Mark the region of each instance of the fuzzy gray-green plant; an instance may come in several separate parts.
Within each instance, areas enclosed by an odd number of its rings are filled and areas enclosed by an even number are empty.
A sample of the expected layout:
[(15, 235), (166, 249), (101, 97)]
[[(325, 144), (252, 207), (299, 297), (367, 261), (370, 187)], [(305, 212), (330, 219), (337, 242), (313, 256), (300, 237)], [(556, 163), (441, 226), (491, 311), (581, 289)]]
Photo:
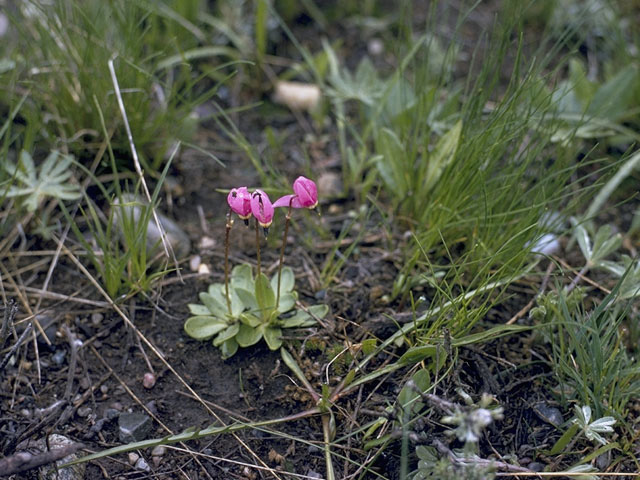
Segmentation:
[(31, 212), (36, 211), (42, 201), (48, 197), (63, 200), (75, 200), (81, 197), (79, 185), (68, 182), (73, 173), (70, 167), (73, 161), (71, 156), (62, 154), (56, 150), (52, 151), (38, 168), (37, 168), (30, 153), (23, 150), (20, 154), (20, 159), (17, 165), (7, 160), (3, 165), (4, 169), (11, 178), (11, 184), (6, 194), (8, 198), (19, 198), (26, 209)]

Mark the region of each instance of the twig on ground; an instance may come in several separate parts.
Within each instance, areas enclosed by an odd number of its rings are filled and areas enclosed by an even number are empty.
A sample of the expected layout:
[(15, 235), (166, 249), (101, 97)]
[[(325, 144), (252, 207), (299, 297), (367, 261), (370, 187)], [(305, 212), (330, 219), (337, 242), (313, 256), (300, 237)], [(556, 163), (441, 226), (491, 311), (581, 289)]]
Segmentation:
[(32, 323), (29, 323), (17, 341), (10, 350), (4, 358), (0, 364), (0, 371), (2, 371), (9, 361), (10, 359), (32, 330)]
[(0, 328), (0, 349), (4, 348), (4, 346), (10, 330), (13, 330), (14, 320), (17, 313), (17, 307), (12, 298), (4, 308), (4, 313), (2, 325)]
[(79, 443), (75, 443), (63, 447), (35, 454), (25, 451), (16, 453), (8, 457), (0, 459), (0, 476), (7, 476), (23, 472), (51, 463), (55, 462), (68, 456), (74, 453), (81, 448), (83, 448), (83, 444)]

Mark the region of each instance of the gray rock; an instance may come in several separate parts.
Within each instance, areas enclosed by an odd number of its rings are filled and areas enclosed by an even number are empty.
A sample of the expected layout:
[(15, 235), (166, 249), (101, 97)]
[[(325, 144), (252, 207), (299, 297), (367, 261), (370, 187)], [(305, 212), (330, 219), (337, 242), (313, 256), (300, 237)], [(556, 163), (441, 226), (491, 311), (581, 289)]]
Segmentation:
[[(78, 453), (67, 456), (53, 464), (45, 465), (39, 468), (38, 473), (39, 480), (83, 480), (87, 465), (83, 463), (60, 469), (56, 468), (64, 464), (78, 459)], [(48, 445), (51, 450), (67, 446), (76, 443), (63, 435), (53, 434), (48, 437)], [(47, 447), (44, 437), (37, 442), (37, 448), (43, 451), (47, 451)]]
[(528, 466), (529, 469), (534, 472), (540, 472), (544, 471), (545, 465), (539, 462), (531, 462)]
[[(188, 255), (191, 249), (191, 243), (187, 234), (173, 221), (156, 210), (157, 217), (166, 234), (167, 239), (173, 250), (176, 258), (182, 258)], [(139, 222), (143, 211), (143, 206), (147, 205), (147, 202), (137, 196), (129, 194), (123, 194), (122, 203), (117, 198), (113, 203), (114, 212), (117, 219), (117, 225), (121, 232), (123, 228), (123, 220), (128, 220), (133, 219), (136, 223)], [(148, 251), (152, 255), (162, 250), (162, 238), (161, 233), (152, 214), (150, 214), (147, 226), (147, 233), (146, 242)]]
[(144, 458), (140, 457), (136, 462), (135, 465), (135, 469), (147, 472), (151, 471), (150, 467)]
[(145, 414), (133, 412), (135, 413), (124, 413), (120, 415), (118, 419), (119, 429), (119, 437), (121, 442), (127, 443), (140, 441), (146, 439), (150, 432), (152, 425), (151, 418)]
[(539, 403), (533, 406), (534, 411), (540, 419), (557, 427), (561, 425), (564, 421), (563, 417), (559, 409), (550, 406), (545, 403)]

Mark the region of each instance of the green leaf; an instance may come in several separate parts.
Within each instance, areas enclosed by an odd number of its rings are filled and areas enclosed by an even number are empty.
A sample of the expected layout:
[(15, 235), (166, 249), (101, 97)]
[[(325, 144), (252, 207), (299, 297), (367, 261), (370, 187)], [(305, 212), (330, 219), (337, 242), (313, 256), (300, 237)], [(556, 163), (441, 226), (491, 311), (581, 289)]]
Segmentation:
[(72, 157), (60, 154), (56, 150), (52, 151), (42, 165), (39, 172), (37, 172), (31, 155), (23, 150), (20, 154), (20, 163), (18, 167), (9, 162), (4, 162), (4, 169), (22, 186), (14, 185), (6, 192), (6, 197), (16, 197), (25, 196), (24, 205), (29, 211), (36, 211), (43, 198), (47, 196), (63, 200), (79, 199), (81, 195), (79, 187), (67, 182), (72, 173), (70, 168)]
[(296, 312), (293, 316), (280, 320), (279, 323), (281, 327), (286, 328), (305, 327), (317, 324), (315, 318), (323, 318), (328, 312), (328, 305), (315, 305), (310, 307), (306, 311), (299, 309)]
[(477, 333), (467, 335), (463, 337), (451, 340), (452, 346), (457, 347), (493, 340), (506, 335), (532, 330), (534, 327), (523, 325), (500, 325)]
[(243, 347), (247, 347), (255, 344), (262, 338), (263, 334), (259, 327), (254, 328), (243, 323), (240, 326), (238, 334), (236, 336), (236, 340), (238, 344)]
[(241, 322), (253, 328), (257, 327), (263, 323), (261, 319), (252, 314), (248, 313), (244, 313), (240, 315), (240, 318)]
[(288, 328), (305, 327), (314, 325), (316, 322), (308, 313), (301, 310), (297, 310), (293, 316), (283, 319), (279, 319), (278, 324), (283, 328)]
[(229, 326), (224, 330), (219, 333), (213, 341), (213, 346), (220, 346), (224, 342), (234, 337), (238, 332), (240, 327), (240, 323), (236, 322)]
[(562, 453), (571, 440), (577, 435), (580, 428), (575, 422), (565, 432), (556, 442), (548, 453), (550, 455), (554, 456)]
[(441, 137), (436, 146), (434, 151), (429, 156), (426, 177), (424, 185), (425, 192), (431, 190), (438, 181), (446, 168), (452, 163), (455, 158), (462, 131), (462, 122), (460, 119), (448, 132)]
[(282, 332), (280, 328), (274, 327), (270, 327), (266, 326), (268, 327), (263, 327), (263, 333), (265, 340), (267, 344), (271, 350), (276, 350), (280, 348), (282, 344)]
[(195, 304), (189, 304), (188, 307), (191, 314), (197, 316), (207, 316), (211, 314), (211, 312), (205, 305)]
[(615, 76), (599, 87), (595, 93), (586, 113), (604, 119), (615, 121), (624, 115), (630, 107), (635, 90), (638, 73), (637, 66), (632, 63), (621, 70)]
[(187, 334), (193, 338), (200, 340), (205, 340), (211, 337), (227, 327), (228, 324), (223, 320), (210, 316), (194, 316), (187, 319), (184, 325), (184, 329)]
[(236, 353), (238, 349), (238, 344), (234, 338), (230, 338), (230, 339), (223, 343), (220, 347), (223, 359), (228, 359)]
[[(285, 294), (293, 291), (295, 280), (294, 271), (289, 267), (282, 268), (280, 290), (280, 294), (281, 298)], [(277, 272), (271, 279), (271, 286), (274, 292), (277, 292), (278, 276)]]
[(220, 317), (229, 311), (224, 303), (224, 300), (215, 297), (209, 293), (205, 292), (201, 292), (199, 295), (200, 301), (204, 304), (211, 314), (215, 315)]
[(362, 344), (362, 351), (366, 356), (370, 355), (375, 352), (375, 351), (377, 347), (377, 340), (374, 338), (370, 338), (372, 339), (367, 339), (361, 342)]
[(265, 275), (262, 273), (256, 278), (255, 285), (255, 296), (260, 314), (262, 318), (268, 320), (271, 316), (275, 308), (275, 303), (276, 299), (275, 294), (271, 286), (269, 281)]
[(247, 264), (242, 264), (234, 267), (232, 271), (231, 278), (231, 285), (235, 288), (242, 288), (251, 292), (254, 290), (254, 281), (251, 266)]
[(592, 250), (591, 241), (590, 237), (587, 231), (583, 225), (576, 225), (574, 231), (575, 236), (581, 251), (584, 257), (587, 261), (591, 261), (593, 252)]
[(329, 308), (328, 306), (324, 304), (319, 304), (321, 305), (314, 305), (307, 308), (307, 310), (312, 317), (321, 319), (325, 317), (328, 313), (329, 312)]
[(297, 301), (297, 296), (296, 292), (288, 292), (283, 294), (282, 294), (279, 300), (278, 308), (277, 309), (279, 313), (284, 313), (290, 311), (295, 305), (296, 299)]
[(410, 188), (407, 177), (406, 179), (403, 166), (406, 153), (404, 147), (395, 133), (387, 128), (383, 128), (380, 133), (377, 139), (377, 150), (382, 156), (377, 158), (376, 166), (388, 188), (397, 196), (401, 197), (407, 194)]
[(245, 307), (250, 311), (254, 313), (258, 311), (258, 304), (255, 296), (254, 289), (249, 290), (239, 287), (234, 287), (234, 290)]
[(422, 361), (427, 358), (431, 357), (435, 358), (437, 350), (437, 345), (421, 345), (423, 346), (414, 347), (409, 349), (402, 355), (398, 361), (398, 363), (403, 364), (415, 364)]
[(616, 251), (622, 245), (622, 237), (619, 233), (613, 234), (612, 229), (610, 225), (601, 226), (596, 233), (594, 240), (591, 262), (597, 263)]
[(231, 310), (231, 314), (234, 318), (238, 318), (241, 313), (245, 310), (245, 306), (243, 301), (240, 298), (235, 289), (230, 288), (229, 294), (230, 292)]

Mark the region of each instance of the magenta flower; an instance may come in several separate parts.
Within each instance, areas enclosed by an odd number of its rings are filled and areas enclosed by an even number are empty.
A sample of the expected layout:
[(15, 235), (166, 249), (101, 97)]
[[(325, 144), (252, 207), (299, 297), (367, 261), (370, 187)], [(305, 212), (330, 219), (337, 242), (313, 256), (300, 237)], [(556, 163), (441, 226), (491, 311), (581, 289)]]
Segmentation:
[(293, 186), (294, 194), (281, 197), (273, 203), (273, 207), (282, 207), (303, 208), (314, 209), (318, 204), (318, 198), (317, 187), (315, 182), (303, 176), (300, 176), (294, 181)]
[(242, 219), (246, 221), (252, 216), (251, 199), (251, 195), (246, 187), (241, 187), (237, 188), (233, 188), (228, 195), (227, 201), (231, 210), (237, 214)]
[(296, 195), (301, 206), (304, 208), (314, 209), (318, 204), (318, 198), (317, 187), (315, 182), (303, 176), (299, 176), (294, 182), (293, 187), (294, 192)]
[(265, 230), (271, 225), (274, 214), (274, 207), (266, 193), (259, 189), (257, 189), (252, 193), (250, 202), (251, 212)]

